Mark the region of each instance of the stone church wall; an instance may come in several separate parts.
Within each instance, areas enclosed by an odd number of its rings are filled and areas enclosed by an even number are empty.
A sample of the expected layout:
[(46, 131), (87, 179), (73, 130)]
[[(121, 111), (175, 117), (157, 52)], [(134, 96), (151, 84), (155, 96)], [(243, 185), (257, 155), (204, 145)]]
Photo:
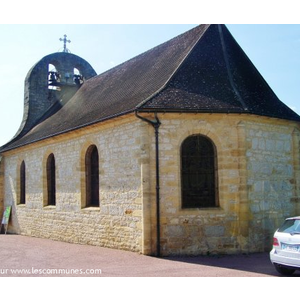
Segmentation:
[(297, 134), (298, 130), (293, 130), (293, 126), (283, 125), (264, 124), (252, 122), (246, 122), (246, 140), (248, 148), (246, 153), (247, 161), (247, 181), (249, 208), (252, 216), (249, 226), (249, 237), (255, 246), (255, 248), (259, 248), (262, 250), (268, 250), (267, 246), (271, 244), (274, 231), (283, 221), (286, 217), (293, 216), (299, 213), (297, 208), (299, 200), (299, 188), (296, 183), (299, 179), (299, 143)]
[[(104, 125), (89, 128), (33, 144), (18, 150), (12, 151), (6, 157), (5, 196), (5, 203), (13, 205), (12, 221), (8, 231), (26, 235), (75, 243), (95, 245), (141, 252), (142, 242), (142, 226), (141, 173), (139, 160), (140, 154), (140, 133), (135, 125), (138, 121), (135, 117), (133, 122), (120, 119), (116, 122), (108, 122)], [(100, 201), (100, 208), (91, 207), (83, 208), (85, 185), (85, 153), (90, 145), (96, 145), (99, 153)], [(56, 166), (56, 206), (44, 206), (44, 200), (46, 196), (46, 165), (47, 157), (53, 152)], [(26, 204), (18, 204), (20, 180), (19, 176), (20, 164), (24, 159), (26, 167)]]
[[(161, 209), (161, 251), (163, 255), (234, 253), (241, 252), (253, 252), (269, 250), (271, 246), (271, 238), (278, 225), (286, 217), (296, 213), (295, 194), (299, 194), (299, 188), (295, 183), (297, 172), (296, 159), (293, 154), (293, 131), (296, 124), (291, 122), (255, 116), (226, 115), (210, 114), (196, 114), (168, 115), (160, 115), (161, 126), (160, 131)], [(198, 209), (181, 209), (180, 147), (185, 138), (194, 134), (201, 134), (210, 138), (216, 146), (217, 152), (219, 192), (219, 207)], [(152, 179), (156, 170), (152, 166)]]
[[(300, 214), (299, 197), (300, 191), (299, 124), (287, 121), (257, 116), (226, 114), (158, 114), (161, 124), (159, 131), (160, 199), (160, 245), (161, 255), (231, 254), (264, 251), (270, 249), (273, 232), (286, 216)], [(4, 193), (5, 205), (13, 205), (12, 218), (9, 231), (21, 234), (75, 243), (88, 244), (128, 250), (150, 255), (156, 255), (156, 194), (155, 137), (153, 127), (133, 116), (125, 116), (120, 118), (63, 135), (4, 153), (5, 163)], [(217, 152), (217, 170), (219, 207), (198, 209), (181, 209), (181, 174), (180, 151), (183, 140), (194, 134), (206, 135), (214, 144)], [(90, 145), (96, 145), (99, 152), (100, 208), (84, 208), (85, 198), (85, 154)], [(44, 206), (46, 194), (46, 159), (52, 152), (55, 156), (56, 170), (56, 206)], [(19, 170), (23, 159), (26, 165), (26, 205), (18, 204), (20, 185)]]

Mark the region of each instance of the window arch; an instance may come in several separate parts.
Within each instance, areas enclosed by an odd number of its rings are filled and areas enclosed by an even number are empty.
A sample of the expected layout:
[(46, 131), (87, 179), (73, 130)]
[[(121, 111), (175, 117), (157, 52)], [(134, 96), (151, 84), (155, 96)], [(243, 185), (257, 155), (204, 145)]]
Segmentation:
[(80, 71), (78, 70), (80, 69), (74, 68), (73, 69), (73, 74), (76, 75), (81, 75)]
[(20, 193), (19, 204), (25, 204), (26, 200), (26, 168), (25, 163), (23, 160), (20, 166)]
[(55, 165), (55, 159), (54, 154), (51, 154), (48, 156), (46, 169), (47, 175), (47, 205), (56, 205), (56, 184)]
[(91, 145), (88, 149), (86, 153), (85, 160), (85, 167), (86, 189), (86, 207), (98, 207), (100, 203), (99, 196), (99, 159), (98, 150), (96, 146), (95, 145)]
[(217, 167), (217, 162), (216, 149), (212, 141), (207, 137), (200, 135), (192, 135), (184, 140), (181, 147), (181, 177), (182, 199), (182, 208), (195, 208), (218, 207), (218, 196)]

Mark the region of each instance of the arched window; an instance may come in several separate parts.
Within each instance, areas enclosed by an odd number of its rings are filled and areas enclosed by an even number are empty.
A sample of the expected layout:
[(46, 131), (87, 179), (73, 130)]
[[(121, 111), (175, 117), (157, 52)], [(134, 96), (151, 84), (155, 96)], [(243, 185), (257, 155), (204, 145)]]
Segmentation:
[(48, 156), (47, 163), (47, 167), (46, 165), (47, 171), (47, 205), (56, 205), (56, 185), (55, 166), (55, 159), (53, 154), (51, 154)]
[(86, 185), (86, 206), (89, 207), (89, 206), (98, 207), (99, 205), (99, 157), (97, 148), (94, 144), (88, 148), (88, 149), (86, 153), (85, 162)]
[(218, 206), (218, 198), (217, 173), (216, 169), (217, 165), (216, 156), (216, 150), (214, 145), (211, 140), (204, 136), (200, 135), (193, 135), (184, 140), (181, 147), (181, 171), (182, 203), (182, 208), (199, 208), (214, 207)]
[(25, 204), (26, 200), (26, 170), (25, 163), (23, 160), (20, 167), (20, 193), (19, 204)]
[(73, 68), (73, 74), (76, 75), (81, 75), (80, 71), (76, 68)]

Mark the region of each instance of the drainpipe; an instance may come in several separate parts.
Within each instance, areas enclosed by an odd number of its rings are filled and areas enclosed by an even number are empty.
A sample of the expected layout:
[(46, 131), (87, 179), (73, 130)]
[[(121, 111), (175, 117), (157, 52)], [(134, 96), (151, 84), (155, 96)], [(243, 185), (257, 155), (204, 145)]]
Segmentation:
[(156, 213), (157, 227), (156, 225), (157, 233), (157, 257), (160, 257), (160, 180), (159, 175), (160, 177), (159, 168), (159, 128), (161, 124), (161, 123), (157, 116), (157, 113), (155, 113), (155, 120), (150, 120), (139, 115), (138, 116), (138, 111), (135, 111), (135, 115), (140, 119), (152, 125), (155, 131), (155, 142), (156, 162)]

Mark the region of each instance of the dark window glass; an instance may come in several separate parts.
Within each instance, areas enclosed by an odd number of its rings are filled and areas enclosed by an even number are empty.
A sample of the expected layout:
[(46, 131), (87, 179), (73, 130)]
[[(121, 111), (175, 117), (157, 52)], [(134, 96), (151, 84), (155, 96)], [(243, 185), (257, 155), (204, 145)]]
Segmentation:
[(85, 163), (86, 167), (86, 207), (91, 206), (98, 207), (99, 205), (99, 157), (97, 148), (94, 144), (88, 148), (86, 155)]
[(19, 203), (21, 204), (25, 204), (26, 194), (26, 179), (25, 164), (24, 160), (21, 164), (20, 169), (20, 199)]
[(47, 197), (48, 195), (47, 204), (50, 205), (56, 205), (56, 185), (55, 166), (55, 159), (53, 154), (50, 154), (47, 160)]
[(181, 157), (182, 201), (182, 208), (197, 208), (214, 207), (218, 206), (217, 195), (216, 164), (216, 154), (215, 148), (211, 140), (201, 135), (195, 135), (189, 137), (183, 142), (181, 150)]

